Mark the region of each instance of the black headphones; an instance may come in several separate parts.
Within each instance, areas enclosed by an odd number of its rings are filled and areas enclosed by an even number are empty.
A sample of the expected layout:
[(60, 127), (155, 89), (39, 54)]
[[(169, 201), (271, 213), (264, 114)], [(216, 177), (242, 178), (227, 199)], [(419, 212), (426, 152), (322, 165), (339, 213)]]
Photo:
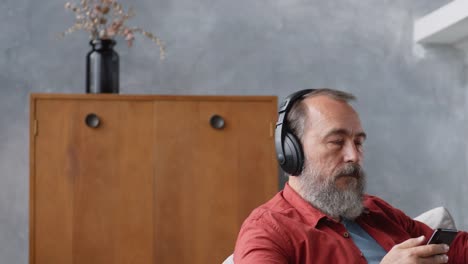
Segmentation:
[(287, 173), (293, 176), (297, 176), (302, 172), (304, 163), (304, 155), (302, 145), (300, 141), (297, 137), (291, 130), (287, 122), (287, 116), (289, 111), (296, 102), (302, 100), (303, 96), (314, 91), (316, 89), (304, 89), (296, 92), (290, 95), (283, 101), (279, 107), (278, 115), (278, 119), (275, 130), (275, 145), (278, 162), (283, 170)]

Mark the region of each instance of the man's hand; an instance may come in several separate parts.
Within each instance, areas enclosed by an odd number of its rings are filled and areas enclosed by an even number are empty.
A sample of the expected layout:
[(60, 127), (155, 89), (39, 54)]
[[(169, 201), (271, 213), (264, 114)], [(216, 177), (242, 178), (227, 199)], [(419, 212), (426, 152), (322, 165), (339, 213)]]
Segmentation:
[(408, 264), (418, 263), (422, 264), (443, 263), (448, 263), (448, 256), (444, 253), (448, 253), (449, 248), (446, 244), (440, 244), (422, 245), (426, 237), (422, 236), (421, 237), (409, 239), (399, 244), (394, 246), (384, 257), (381, 262), (381, 264), (393, 264), (391, 263)]

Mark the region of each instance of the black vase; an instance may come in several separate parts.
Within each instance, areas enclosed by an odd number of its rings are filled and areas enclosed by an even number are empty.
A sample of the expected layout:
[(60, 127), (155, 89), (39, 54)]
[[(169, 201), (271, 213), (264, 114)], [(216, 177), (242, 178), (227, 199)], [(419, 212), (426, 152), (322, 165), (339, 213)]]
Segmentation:
[(113, 48), (116, 43), (114, 40), (106, 39), (96, 39), (89, 42), (93, 49), (87, 54), (86, 69), (86, 93), (119, 93), (119, 57)]

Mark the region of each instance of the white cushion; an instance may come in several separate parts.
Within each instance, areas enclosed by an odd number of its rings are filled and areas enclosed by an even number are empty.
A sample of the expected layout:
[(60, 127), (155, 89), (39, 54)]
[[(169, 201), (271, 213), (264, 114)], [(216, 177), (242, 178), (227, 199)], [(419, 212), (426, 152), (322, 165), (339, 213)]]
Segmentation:
[(233, 254), (228, 257), (228, 258), (224, 260), (222, 264), (234, 264), (233, 258)]
[(456, 227), (455, 223), (452, 217), (448, 211), (443, 207), (438, 207), (427, 211), (416, 217), (413, 219), (422, 222), (434, 229), (439, 228), (446, 228), (455, 229)]

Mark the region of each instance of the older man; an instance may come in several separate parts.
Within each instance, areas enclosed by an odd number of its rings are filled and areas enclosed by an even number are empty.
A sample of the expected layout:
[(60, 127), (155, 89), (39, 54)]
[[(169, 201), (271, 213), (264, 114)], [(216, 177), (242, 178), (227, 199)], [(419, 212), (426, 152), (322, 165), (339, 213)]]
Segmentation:
[[(447, 245), (439, 244), (425, 245), (433, 230), (424, 224), (413, 220), (402, 212), (377, 197), (364, 194), (366, 176), (362, 168), (364, 155), (363, 146), (366, 136), (357, 113), (348, 103), (355, 98), (352, 94), (330, 89), (316, 89), (301, 91), (290, 96), (280, 108), (280, 120), (278, 124), (280, 136), (276, 141), (278, 158), (283, 169), (289, 172), (290, 176), (285, 188), (269, 201), (254, 210), (242, 225), (235, 248), (234, 258), (235, 264), (287, 263), (291, 264), (332, 263), (468, 263), (468, 234), (460, 231), (450, 249)], [(281, 122), (285, 115), (285, 122)]]

